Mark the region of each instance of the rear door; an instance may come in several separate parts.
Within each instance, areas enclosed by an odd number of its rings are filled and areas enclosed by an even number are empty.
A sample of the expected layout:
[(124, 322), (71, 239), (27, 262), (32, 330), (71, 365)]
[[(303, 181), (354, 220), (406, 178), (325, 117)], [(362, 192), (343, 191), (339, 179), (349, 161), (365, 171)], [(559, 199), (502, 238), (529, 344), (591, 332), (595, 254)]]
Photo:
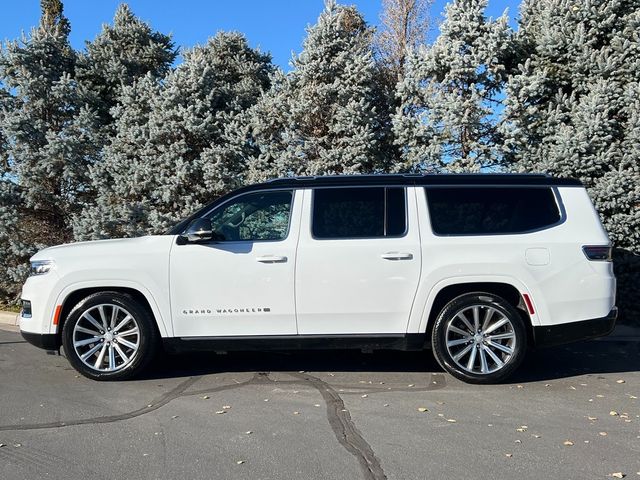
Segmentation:
[(340, 187), (305, 189), (305, 211), (302, 219), (296, 269), (296, 298), (298, 334), (405, 334), (421, 271), (420, 243), (414, 190), (403, 187), (376, 187)]

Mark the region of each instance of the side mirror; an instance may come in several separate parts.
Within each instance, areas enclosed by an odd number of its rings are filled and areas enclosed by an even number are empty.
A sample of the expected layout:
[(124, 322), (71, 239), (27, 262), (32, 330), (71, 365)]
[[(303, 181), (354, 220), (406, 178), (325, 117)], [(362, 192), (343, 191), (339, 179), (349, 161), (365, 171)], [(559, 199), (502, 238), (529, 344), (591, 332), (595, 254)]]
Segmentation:
[(207, 219), (202, 218), (198, 218), (193, 220), (189, 225), (186, 230), (183, 236), (187, 239), (188, 242), (198, 242), (202, 241), (211, 240), (213, 236), (211, 221)]

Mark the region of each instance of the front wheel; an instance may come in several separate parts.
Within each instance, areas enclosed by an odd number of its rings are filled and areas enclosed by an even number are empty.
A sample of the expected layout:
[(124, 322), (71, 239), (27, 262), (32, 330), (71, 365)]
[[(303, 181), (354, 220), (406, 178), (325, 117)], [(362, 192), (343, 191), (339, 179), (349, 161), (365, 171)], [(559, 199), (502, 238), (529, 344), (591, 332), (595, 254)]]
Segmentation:
[(510, 304), (499, 296), (487, 293), (471, 293), (457, 297), (445, 306), (438, 316), (433, 329), (432, 346), (437, 360), (444, 369), (455, 377), (468, 383), (489, 384), (496, 383), (504, 380), (514, 372), (523, 360), (526, 352), (527, 337), (524, 321), (516, 309)]
[(151, 315), (132, 296), (116, 292), (100, 292), (88, 296), (76, 305), (67, 317), (63, 327), (62, 340), (66, 356), (73, 367), (84, 376), (97, 380), (122, 380), (132, 378), (145, 368), (155, 353), (158, 337)]

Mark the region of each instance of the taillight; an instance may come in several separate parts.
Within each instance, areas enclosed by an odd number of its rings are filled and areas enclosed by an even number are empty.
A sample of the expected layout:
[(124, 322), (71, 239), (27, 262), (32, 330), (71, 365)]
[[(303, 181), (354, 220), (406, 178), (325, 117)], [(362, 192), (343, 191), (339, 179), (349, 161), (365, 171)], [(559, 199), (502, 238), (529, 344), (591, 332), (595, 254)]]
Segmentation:
[(583, 246), (582, 249), (585, 255), (589, 260), (596, 261), (612, 261), (612, 250), (611, 246)]

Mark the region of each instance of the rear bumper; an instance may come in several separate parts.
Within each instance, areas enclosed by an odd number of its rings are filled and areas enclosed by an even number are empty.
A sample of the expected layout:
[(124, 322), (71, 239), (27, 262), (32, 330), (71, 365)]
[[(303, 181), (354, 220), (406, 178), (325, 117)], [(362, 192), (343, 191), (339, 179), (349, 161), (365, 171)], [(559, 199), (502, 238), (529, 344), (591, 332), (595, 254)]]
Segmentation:
[(47, 350), (58, 350), (59, 346), (58, 336), (55, 334), (44, 334), (21, 331), (22, 337), (28, 342), (37, 347)]
[(607, 316), (600, 318), (549, 326), (542, 326), (534, 327), (534, 339), (536, 347), (543, 347), (559, 345), (608, 335), (613, 331), (618, 313), (617, 307), (614, 307)]

